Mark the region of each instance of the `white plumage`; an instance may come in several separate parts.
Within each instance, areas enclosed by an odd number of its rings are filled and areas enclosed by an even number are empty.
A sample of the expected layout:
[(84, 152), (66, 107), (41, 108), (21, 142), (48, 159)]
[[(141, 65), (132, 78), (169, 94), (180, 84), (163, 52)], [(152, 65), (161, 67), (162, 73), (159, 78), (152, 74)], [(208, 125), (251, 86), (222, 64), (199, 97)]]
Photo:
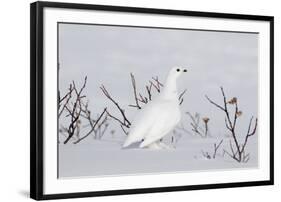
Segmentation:
[(139, 146), (140, 148), (149, 147), (147, 148), (157, 149), (165, 148), (169, 147), (159, 140), (169, 133), (179, 122), (181, 118), (181, 112), (180, 114), (177, 86), (176, 82), (178, 77), (187, 70), (180, 67), (174, 67), (169, 71), (164, 87), (159, 96), (154, 99), (143, 108), (137, 115), (134, 120), (129, 134), (122, 147), (126, 147), (136, 142), (142, 141)]

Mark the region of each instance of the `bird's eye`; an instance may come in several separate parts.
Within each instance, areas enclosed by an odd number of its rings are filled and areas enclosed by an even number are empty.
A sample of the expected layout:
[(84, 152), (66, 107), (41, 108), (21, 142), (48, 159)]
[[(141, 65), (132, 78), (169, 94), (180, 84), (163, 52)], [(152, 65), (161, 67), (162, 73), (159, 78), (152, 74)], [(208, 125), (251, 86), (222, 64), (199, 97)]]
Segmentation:
[(179, 70), (181, 69), (177, 69), (177, 72), (181, 71)]
[(185, 69), (182, 71), (187, 72), (187, 70)]

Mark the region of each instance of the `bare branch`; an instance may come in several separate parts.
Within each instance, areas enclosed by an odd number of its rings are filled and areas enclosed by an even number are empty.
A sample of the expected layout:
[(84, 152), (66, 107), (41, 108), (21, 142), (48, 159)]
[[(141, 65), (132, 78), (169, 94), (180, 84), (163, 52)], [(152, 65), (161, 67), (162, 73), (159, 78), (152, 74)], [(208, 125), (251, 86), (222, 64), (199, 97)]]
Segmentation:
[(234, 156), (230, 154), (227, 150), (224, 150), (224, 153), (228, 154), (229, 156), (230, 157), (237, 161), (238, 162), (240, 162), (239, 159), (238, 159)]
[(118, 118), (112, 115), (107, 111), (106, 110), (107, 115), (111, 118), (118, 122), (119, 122), (119, 124), (128, 128), (130, 128), (130, 125), (125, 122), (123, 122)]
[(180, 94), (178, 100), (181, 102), (179, 104), (181, 105), (183, 103), (184, 99), (184, 97), (183, 99), (185, 92), (186, 94), (187, 89), (186, 89), (181, 93)]
[(165, 86), (159, 81), (158, 77), (152, 77), (152, 78), (156, 83), (159, 89), (161, 89), (159, 88)]
[(211, 154), (208, 153), (210, 152), (204, 152), (202, 149), (201, 152), (202, 154), (205, 158), (210, 159), (215, 159), (217, 154), (217, 152), (223, 141), (223, 138), (219, 143), (219, 144), (214, 143), (214, 148), (212, 156)]
[(105, 108), (97, 120), (93, 126), (93, 128), (91, 128), (91, 130), (85, 135), (73, 143), (76, 144), (78, 143), (87, 137), (92, 133), (99, 122), (105, 113), (106, 112), (106, 108)]
[(73, 90), (72, 86), (70, 83), (69, 91), (67, 92), (63, 98), (59, 99), (59, 103), (63, 102), (65, 99), (69, 97), (69, 94), (70, 96)]
[(147, 97), (143, 97), (140, 93), (139, 96), (139, 98), (140, 96), (139, 101), (145, 104), (149, 103), (148, 102), (148, 101)]
[(202, 149), (201, 152), (202, 154), (205, 158), (210, 159), (211, 159), (211, 155), (207, 152), (204, 152)]
[(204, 130), (200, 125), (200, 116), (197, 112), (194, 117), (190, 112), (186, 112), (186, 113), (189, 117), (191, 119), (191, 123), (190, 124), (192, 128), (191, 130), (196, 134), (204, 138), (206, 138), (207, 137), (209, 132), (208, 128), (208, 124), (209, 118), (206, 117), (202, 119), (204, 123)]
[[(148, 99), (151, 101), (152, 100), (152, 96), (151, 92), (152, 88), (152, 84), (149, 85), (151, 86), (147, 86), (146, 84), (146, 90), (148, 95)], [(146, 102), (147, 104), (147, 101)]]
[(250, 132), (253, 118), (253, 116), (252, 116), (249, 123), (247, 134), (245, 138), (243, 145), (242, 143), (241, 153), (244, 153), (246, 145), (247, 145), (248, 139), (249, 137), (254, 135), (256, 131), (257, 125), (257, 121), (258, 121), (257, 117), (255, 120), (255, 124), (253, 129), (252, 132)]
[(148, 85), (145, 85), (145, 90), (147, 95), (142, 94), (137, 92), (137, 90), (135, 78), (133, 74), (131, 72), (132, 87), (133, 87), (135, 103), (134, 105), (130, 104), (129, 106), (131, 107), (135, 107), (136, 108), (141, 109), (141, 107), (140, 103), (146, 104), (150, 101), (152, 100), (152, 91), (153, 87), (159, 94), (161, 90), (161, 87), (163, 87), (163, 84), (159, 81), (158, 77), (154, 78), (153, 76), (151, 81), (150, 79)]
[(251, 125), (253, 117), (252, 117), (250, 121), (248, 129), (247, 136), (251, 136), (255, 134), (257, 127), (257, 123), (258, 119), (256, 117), (255, 122), (255, 124), (253, 129), (251, 133), (250, 131)]
[(123, 122), (121, 121), (117, 118), (108, 113), (108, 110), (107, 112), (110, 117), (116, 119), (114, 120), (119, 120), (122, 124), (123, 125), (127, 127), (128, 127), (132, 124), (131, 123), (127, 118), (125, 114), (125, 112), (119, 105), (111, 96), (104, 86), (103, 84), (100, 88), (106, 97), (113, 102), (113, 104), (117, 107), (121, 114), (123, 118)]
[[(58, 107), (59, 115), (58, 113), (58, 118), (60, 117), (66, 108), (72, 96), (73, 88), (71, 84), (70, 85), (69, 90), (63, 98), (59, 99)], [(66, 100), (64, 104), (62, 105), (62, 103), (65, 99)], [(60, 109), (61, 107), (62, 106), (62, 109)]]
[(225, 120), (225, 124), (227, 129), (231, 131), (232, 131), (232, 130), (228, 124), (227, 121), (226, 117)]
[[(82, 109), (82, 105), (81, 103), (82, 99), (86, 96), (81, 95), (86, 86), (87, 80), (87, 76), (86, 76), (83, 84), (79, 91), (77, 89), (75, 82), (73, 81), (69, 91), (74, 91), (75, 93), (75, 98), (74, 102), (71, 107), (71, 110), (69, 107), (69, 101), (64, 105), (68, 112), (71, 120), (70, 119), (70, 123), (68, 127), (68, 136), (64, 142), (64, 144), (68, 143), (68, 141), (74, 136), (76, 129), (77, 131), (78, 124)], [(73, 85), (73, 90), (72, 88)], [(79, 128), (78, 130), (80, 130)]]
[(215, 142), (214, 145), (214, 149), (213, 158), (216, 158), (217, 151), (223, 142), (223, 138), (219, 143), (218, 146)]
[(135, 78), (133, 74), (131, 73), (130, 73), (132, 85), (133, 86), (134, 96), (136, 105), (134, 106), (137, 107), (138, 109), (142, 109), (141, 108), (138, 102), (139, 101), (137, 97), (137, 91)]
[(238, 113), (238, 105), (236, 100), (235, 104), (235, 108), (234, 117), (233, 126), (233, 130), (235, 130), (235, 128), (238, 116), (237, 117)]
[(128, 132), (125, 130), (123, 125), (121, 123), (120, 126), (122, 130), (125, 134), (126, 135), (128, 135)]
[(205, 96), (206, 98), (209, 102), (217, 107), (223, 111), (225, 111), (225, 109), (224, 108), (213, 101), (206, 95)]
[[(253, 117), (251, 119), (248, 128), (247, 134), (245, 138), (244, 143), (240, 146), (237, 138), (236, 131), (237, 130), (235, 130), (238, 118), (242, 115), (242, 111), (239, 111), (238, 102), (238, 98), (234, 97), (228, 101), (227, 100), (223, 89), (221, 86), (221, 91), (223, 99), (224, 105), (223, 107), (210, 99), (206, 96), (209, 102), (221, 110), (225, 113), (225, 124), (226, 128), (230, 131), (231, 135), (232, 138), (235, 144), (235, 148), (236, 150), (235, 152), (231, 141), (230, 139), (230, 148), (232, 153), (231, 157), (237, 161), (240, 162), (244, 162), (249, 159), (248, 157), (244, 158), (244, 153), (248, 140), (249, 137), (255, 134), (257, 126), (257, 118), (254, 127), (251, 132), (251, 129)], [(234, 115), (233, 114), (233, 119), (230, 118), (230, 113), (228, 109), (228, 104), (231, 105), (235, 106)]]

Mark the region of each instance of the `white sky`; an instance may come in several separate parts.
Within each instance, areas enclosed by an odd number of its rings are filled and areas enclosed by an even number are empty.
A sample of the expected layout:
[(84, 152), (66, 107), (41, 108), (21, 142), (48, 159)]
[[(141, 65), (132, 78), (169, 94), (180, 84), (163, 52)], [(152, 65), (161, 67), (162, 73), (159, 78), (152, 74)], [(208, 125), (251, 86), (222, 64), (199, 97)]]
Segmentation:
[(219, 87), (223, 85), (226, 95), (230, 98), (234, 96), (238, 98), (240, 109), (244, 112), (238, 123), (238, 132), (245, 134), (251, 115), (257, 116), (258, 96), (258, 34), (202, 31), (157, 29), (108, 26), (60, 24), (59, 29), (59, 49), (60, 75), (59, 82), (61, 93), (65, 92), (68, 85), (73, 79), (81, 84), (85, 75), (89, 76), (85, 93), (90, 101), (90, 108), (96, 113), (100, 113), (105, 106), (116, 113), (114, 105), (105, 98), (99, 88), (101, 84), (105, 85), (112, 95), (125, 109), (131, 119), (137, 110), (127, 106), (134, 103), (133, 93), (130, 81), (130, 72), (134, 73), (139, 90), (144, 90), (144, 83), (154, 76), (158, 76), (163, 83), (167, 73), (172, 66), (182, 66), (188, 68), (188, 73), (180, 78), (178, 84), (179, 91), (187, 89), (184, 103), (181, 107), (182, 111), (198, 112), (203, 116), (211, 117), (210, 126), (212, 133), (220, 134), (225, 132), (224, 119), (223, 113), (208, 102), (205, 98), (205, 94), (222, 104), (222, 99)]

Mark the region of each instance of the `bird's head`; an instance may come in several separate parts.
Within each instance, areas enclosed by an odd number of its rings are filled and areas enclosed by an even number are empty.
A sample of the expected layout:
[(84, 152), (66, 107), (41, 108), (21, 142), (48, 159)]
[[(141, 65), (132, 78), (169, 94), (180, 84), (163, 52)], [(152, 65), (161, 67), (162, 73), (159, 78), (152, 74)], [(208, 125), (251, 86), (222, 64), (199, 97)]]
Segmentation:
[(170, 76), (174, 78), (177, 78), (184, 73), (188, 72), (187, 71), (187, 69), (182, 67), (181, 67), (178, 66), (174, 67), (170, 70), (169, 75)]
[(172, 68), (171, 68), (168, 74), (166, 81), (164, 85), (164, 89), (162, 92), (162, 97), (164, 97), (166, 99), (170, 99), (172, 98), (178, 102), (177, 83), (177, 78), (181, 76), (183, 74), (187, 72), (187, 69), (182, 67), (177, 66)]

